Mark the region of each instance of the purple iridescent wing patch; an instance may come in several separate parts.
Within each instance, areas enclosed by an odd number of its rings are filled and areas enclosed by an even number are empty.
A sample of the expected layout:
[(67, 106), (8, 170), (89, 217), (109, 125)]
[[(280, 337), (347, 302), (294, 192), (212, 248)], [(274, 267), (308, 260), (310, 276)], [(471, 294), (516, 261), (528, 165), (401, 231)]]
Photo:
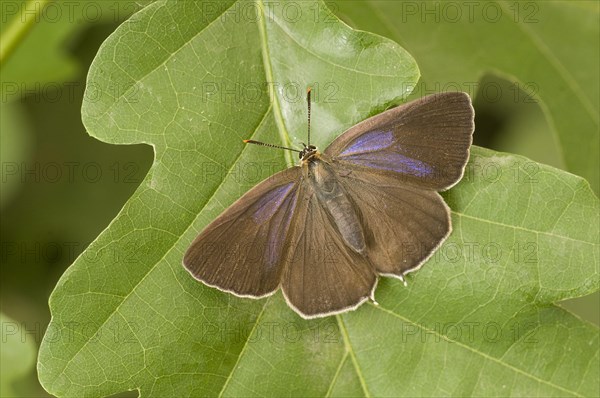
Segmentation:
[(258, 224), (262, 224), (266, 221), (270, 220), (272, 216), (276, 213), (285, 201), (290, 199), (289, 196), (290, 191), (294, 188), (295, 183), (289, 183), (289, 184), (278, 187), (270, 191), (260, 198), (253, 206), (251, 210), (253, 220)]
[(356, 165), (406, 174), (417, 177), (425, 177), (431, 175), (434, 171), (433, 167), (419, 160), (402, 153), (403, 149), (399, 143), (394, 140), (394, 134), (390, 131), (372, 131), (364, 134), (355, 139), (347, 148), (340, 153), (339, 158)]
[(258, 233), (263, 233), (267, 235), (265, 241), (266, 243), (262, 257), (265, 261), (264, 265), (268, 268), (273, 267), (280, 263), (284, 243), (296, 203), (296, 197), (295, 183), (290, 183), (278, 187), (268, 192), (257, 201), (250, 210), (252, 213), (252, 218), (255, 223), (259, 225), (266, 223), (270, 224), (270, 228), (260, 228)]
[(349, 156), (367, 153), (377, 151), (388, 148), (393, 144), (394, 140), (393, 133), (390, 131), (371, 131), (360, 136), (353, 141), (339, 156)]

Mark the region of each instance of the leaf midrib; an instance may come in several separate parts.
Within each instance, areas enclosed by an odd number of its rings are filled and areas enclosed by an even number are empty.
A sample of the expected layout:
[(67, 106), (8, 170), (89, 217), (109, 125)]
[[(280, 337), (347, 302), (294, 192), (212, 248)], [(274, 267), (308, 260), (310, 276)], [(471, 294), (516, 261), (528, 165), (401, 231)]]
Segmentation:
[(347, 353), (349, 354), (358, 377), (360, 382), (361, 387), (366, 397), (370, 398), (371, 395), (368, 389), (367, 383), (363, 375), (357, 359), (352, 345), (350, 339), (347, 329), (341, 315), (335, 315), (338, 323), (340, 332), (342, 336)]
[[(274, 116), (282, 143), (283, 146), (289, 147), (289, 134), (287, 130), (279, 102), (279, 98), (275, 92), (273, 85), (268, 83), (274, 82), (273, 72), (270, 53), (268, 43), (266, 21), (266, 15), (264, 11), (264, 5), (262, 0), (256, 0), (256, 4), (261, 12), (260, 23), (258, 23), (261, 42), (261, 49), (263, 61), (263, 65), (265, 72), (269, 89), (268, 90), (274, 112)], [(294, 163), (292, 156), (291, 151), (284, 151), (284, 155), (286, 159), (286, 163), (288, 167), (292, 166)]]

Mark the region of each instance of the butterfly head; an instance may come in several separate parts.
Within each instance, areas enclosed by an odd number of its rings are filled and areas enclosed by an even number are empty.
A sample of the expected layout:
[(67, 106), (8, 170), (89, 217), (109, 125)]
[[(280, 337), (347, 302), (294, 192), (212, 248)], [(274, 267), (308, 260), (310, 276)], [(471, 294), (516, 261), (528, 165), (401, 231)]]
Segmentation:
[(304, 147), (304, 149), (299, 152), (299, 158), (304, 161), (307, 160), (313, 156), (318, 152), (316, 146), (312, 145), (307, 145), (303, 143)]

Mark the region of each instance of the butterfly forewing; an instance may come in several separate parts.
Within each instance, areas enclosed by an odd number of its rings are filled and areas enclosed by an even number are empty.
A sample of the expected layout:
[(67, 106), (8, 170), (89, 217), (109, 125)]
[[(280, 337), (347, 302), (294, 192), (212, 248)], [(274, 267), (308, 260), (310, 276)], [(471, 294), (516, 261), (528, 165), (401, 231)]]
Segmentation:
[(467, 161), (474, 128), (474, 112), (468, 95), (460, 92), (450, 92), (428, 96), (389, 110), (355, 125), (340, 136), (325, 150), (325, 154), (337, 159), (342, 167), (344, 162), (367, 169), (374, 173), (385, 174), (399, 178), (405, 183), (424, 189), (435, 190), (446, 190), (460, 180)]
[(260, 297), (274, 292), (279, 287), (283, 268), (284, 246), (294, 216), (298, 207), (298, 190), (301, 172), (299, 167), (292, 167), (270, 177), (248, 192), (231, 206), (206, 228), (202, 232), (195, 240), (185, 254), (183, 262), (188, 271), (196, 278), (211, 286), (242, 296)]

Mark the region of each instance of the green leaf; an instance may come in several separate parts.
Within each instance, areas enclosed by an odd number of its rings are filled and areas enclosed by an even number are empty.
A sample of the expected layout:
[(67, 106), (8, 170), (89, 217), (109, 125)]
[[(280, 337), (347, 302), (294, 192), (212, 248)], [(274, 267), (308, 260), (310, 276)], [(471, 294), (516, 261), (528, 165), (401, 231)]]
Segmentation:
[(142, 396), (180, 396), (461, 395), (598, 395), (598, 330), (551, 303), (598, 290), (598, 200), (583, 179), (520, 157), (474, 148), (464, 181), (445, 195), (453, 211), (454, 234), (421, 271), (411, 276), (409, 287), (383, 277), (375, 294), (380, 305), (365, 304), (353, 313), (306, 322), (288, 308), (280, 293), (263, 300), (240, 299), (194, 281), (181, 265), (183, 254), (197, 233), (249, 188), (292, 161), (284, 153), (241, 144), (247, 138), (288, 145), (305, 138), (306, 125), (304, 91), (307, 84), (315, 87), (313, 130), (316, 143), (322, 148), (347, 127), (403, 99), (420, 75), (413, 59), (400, 47), (384, 38), (351, 29), (337, 21), (320, 2), (269, 3), (156, 2), (133, 16), (105, 42), (90, 70), (83, 119), (90, 134), (106, 142), (126, 144), (144, 142), (155, 147), (155, 161), (147, 177), (116, 218), (61, 279), (51, 297), (52, 322), (40, 349), (38, 370), (43, 387), (56, 396), (100, 396), (138, 388)]
[[(498, 86), (488, 85), (483, 91), (493, 103), (506, 95), (518, 104), (530, 101), (527, 94), (540, 103), (550, 126), (546, 139), (556, 141), (568, 170), (584, 177), (589, 181), (596, 193), (600, 192), (600, 135), (599, 131), (600, 85), (600, 55), (600, 27), (598, 23), (600, 3), (587, 1), (555, 1), (434, 2), (358, 0), (336, 2), (335, 7), (353, 26), (380, 34), (397, 41), (418, 60), (423, 77), (414, 93), (421, 97), (425, 92), (458, 89), (474, 94), (479, 80), (484, 74), (491, 73), (514, 82), (524, 93), (514, 90), (498, 90)], [(573, 43), (577, 43), (577, 51), (573, 51)]]
[(33, 370), (35, 359), (35, 347), (32, 336), (23, 330), (24, 325), (14, 321), (2, 313), (0, 313), (0, 323), (2, 330), (2, 339), (0, 343), (0, 358), (1, 364), (0, 369), (0, 396), (5, 397), (16, 397), (20, 395), (14, 388), (13, 384), (21, 379), (29, 372)]

